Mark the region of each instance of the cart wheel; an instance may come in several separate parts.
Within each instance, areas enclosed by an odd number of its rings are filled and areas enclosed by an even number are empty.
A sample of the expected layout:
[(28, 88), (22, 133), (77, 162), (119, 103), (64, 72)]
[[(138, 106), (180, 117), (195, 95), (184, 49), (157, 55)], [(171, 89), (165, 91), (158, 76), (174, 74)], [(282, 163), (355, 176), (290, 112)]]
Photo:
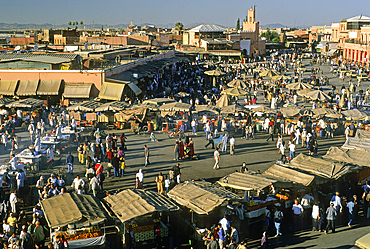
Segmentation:
[(185, 135), (183, 133), (179, 135), (180, 140), (181, 139), (185, 139)]
[(148, 132), (148, 126), (143, 126), (142, 129), (143, 132), (146, 133)]
[(173, 133), (169, 133), (171, 134), (168, 134), (168, 136), (171, 140), (174, 136)]

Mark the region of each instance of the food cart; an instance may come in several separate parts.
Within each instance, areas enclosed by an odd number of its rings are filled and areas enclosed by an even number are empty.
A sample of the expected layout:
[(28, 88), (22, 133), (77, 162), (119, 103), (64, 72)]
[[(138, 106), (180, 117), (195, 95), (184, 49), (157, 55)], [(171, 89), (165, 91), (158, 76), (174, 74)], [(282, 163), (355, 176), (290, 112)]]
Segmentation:
[(167, 237), (169, 232), (166, 224), (169, 224), (169, 213), (178, 211), (181, 209), (163, 196), (155, 192), (137, 189), (132, 190), (128, 189), (115, 194), (105, 197), (104, 201), (121, 222), (116, 225), (116, 227), (123, 243), (126, 244), (126, 233), (131, 234), (128, 236), (133, 236), (134, 246), (138, 246), (149, 245), (155, 243), (155, 234), (154, 229), (156, 228), (160, 229), (161, 237)]
[(198, 125), (200, 130), (201, 129), (204, 127), (200, 124), (204, 124), (205, 122), (204, 118), (207, 118), (206, 122), (207, 121), (213, 121), (219, 118), (219, 113), (220, 109), (214, 106), (206, 105), (197, 105), (195, 106), (194, 106), (191, 112), (192, 112), (192, 118), (198, 120)]
[(86, 195), (71, 193), (67, 193), (62, 195), (58, 195), (44, 200), (40, 202), (41, 207), (45, 215), (46, 220), (50, 229), (51, 239), (54, 242), (56, 235), (63, 235), (68, 242), (69, 248), (104, 248), (106, 240), (105, 235), (105, 222), (109, 216), (98, 199), (90, 195)]

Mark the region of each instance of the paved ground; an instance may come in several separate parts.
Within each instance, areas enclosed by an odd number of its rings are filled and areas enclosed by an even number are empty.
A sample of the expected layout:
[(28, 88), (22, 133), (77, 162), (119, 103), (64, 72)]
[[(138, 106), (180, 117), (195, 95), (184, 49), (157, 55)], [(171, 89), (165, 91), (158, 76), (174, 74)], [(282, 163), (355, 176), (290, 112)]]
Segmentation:
[[(221, 161), (219, 170), (213, 170), (213, 150), (204, 148), (205, 143), (206, 144), (204, 132), (199, 132), (197, 136), (192, 136), (195, 148), (195, 153), (199, 156), (199, 160), (181, 160), (180, 163), (182, 181), (194, 179), (195, 180), (203, 178), (209, 181), (214, 182), (220, 178), (239, 169), (242, 163), (246, 162), (249, 169), (254, 171), (259, 170), (262, 172), (271, 166), (276, 160), (280, 158), (275, 147), (275, 142), (266, 142), (267, 135), (263, 132), (256, 133), (256, 140), (250, 140), (241, 139), (240, 135), (236, 135), (236, 153), (232, 156), (221, 152)], [(105, 189), (111, 191), (120, 189), (133, 188), (135, 184), (135, 174), (141, 167), (144, 171), (145, 182), (144, 187), (147, 189), (155, 190), (155, 177), (160, 172), (167, 175), (169, 170), (176, 163), (173, 159), (174, 139), (168, 139), (168, 135), (161, 132), (156, 132), (156, 136), (159, 142), (150, 142), (148, 135), (135, 135), (125, 130), (127, 137), (127, 145), (128, 149), (126, 156), (127, 167), (125, 176), (121, 178), (116, 178), (110, 177), (105, 182)], [(357, 238), (367, 233), (367, 227), (363, 225), (370, 225), (366, 223), (356, 226), (351, 229), (345, 227), (338, 229), (338, 234), (331, 234), (327, 235), (310, 232), (303, 232), (298, 235), (292, 236), (287, 235), (277, 239), (271, 239), (272, 248), (351, 248)], [(330, 146), (339, 146), (343, 144), (345, 140), (343, 135), (328, 139), (319, 139), (319, 156), (324, 155)], [(66, 154), (63, 153), (61, 164), (50, 169), (44, 169), (41, 173), (46, 176), (51, 173), (57, 173), (63, 168), (67, 171), (64, 163)], [(71, 183), (76, 174), (84, 175), (85, 171), (85, 165), (75, 165), (75, 170), (73, 175), (67, 174), (66, 179), (67, 186)], [(144, 168), (143, 145), (147, 144), (150, 150), (150, 160), (151, 164), (146, 168)], [(331, 84), (335, 83), (337, 87), (341, 86), (341, 82), (330, 74), (328, 66), (323, 66), (325, 74), (329, 76), (331, 90)], [(63, 152), (68, 151), (72, 151), (77, 163), (75, 143), (67, 142), (62, 146), (67, 146)], [(28, 133), (24, 132), (16, 132), (21, 138), (23, 147), (29, 144), (29, 140)], [(296, 154), (303, 153), (307, 154), (306, 150), (298, 146)], [(8, 159), (8, 155), (0, 155), (0, 160)], [(258, 103), (263, 103), (263, 97), (260, 95)], [(365, 90), (369, 83), (365, 83), (363, 89)], [(252, 243), (253, 247), (259, 243)], [(306, 60), (304, 64), (310, 64)], [(310, 74), (305, 73), (305, 77)], [(117, 136), (121, 133), (117, 131)]]

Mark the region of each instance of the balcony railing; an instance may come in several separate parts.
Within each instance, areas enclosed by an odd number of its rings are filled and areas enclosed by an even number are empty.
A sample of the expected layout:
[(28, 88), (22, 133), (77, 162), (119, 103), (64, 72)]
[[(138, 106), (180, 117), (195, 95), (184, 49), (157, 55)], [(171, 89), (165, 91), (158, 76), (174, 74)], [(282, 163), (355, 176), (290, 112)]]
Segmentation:
[(361, 45), (370, 45), (370, 42), (359, 41), (354, 39), (345, 39), (345, 43), (349, 43)]

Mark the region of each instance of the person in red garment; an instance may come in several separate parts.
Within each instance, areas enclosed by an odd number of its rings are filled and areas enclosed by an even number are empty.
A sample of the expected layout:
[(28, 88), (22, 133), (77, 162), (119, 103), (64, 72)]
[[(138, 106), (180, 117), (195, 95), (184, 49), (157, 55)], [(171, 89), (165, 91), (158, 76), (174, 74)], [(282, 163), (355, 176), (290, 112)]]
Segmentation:
[(179, 140), (179, 159), (183, 159), (184, 157), (184, 145), (182, 141), (181, 142), (181, 137)]
[(188, 156), (192, 157), (194, 154), (194, 144), (192, 138), (189, 138), (189, 142), (187, 146), (188, 146), (190, 150), (188, 154), (190, 155)]

